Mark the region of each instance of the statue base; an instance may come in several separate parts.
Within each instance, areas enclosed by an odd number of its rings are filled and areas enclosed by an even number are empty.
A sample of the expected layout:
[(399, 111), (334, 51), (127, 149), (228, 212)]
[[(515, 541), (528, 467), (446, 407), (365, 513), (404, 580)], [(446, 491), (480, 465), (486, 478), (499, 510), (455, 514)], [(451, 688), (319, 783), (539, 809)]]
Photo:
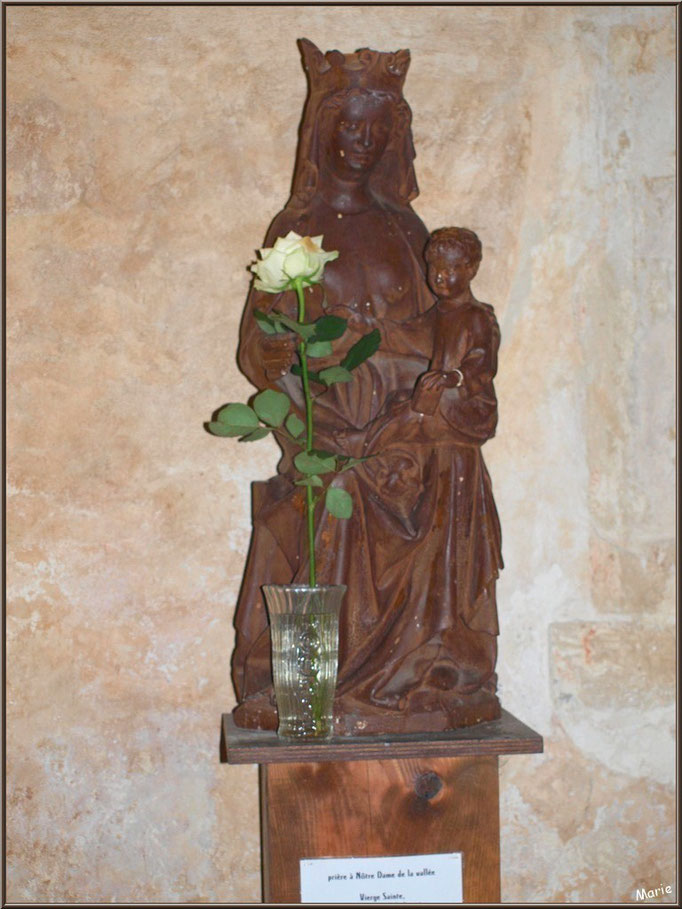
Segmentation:
[(502, 712), (498, 698), (494, 694), (481, 690), (472, 695), (463, 697), (442, 691), (436, 698), (424, 699), (421, 704), (415, 698), (411, 701), (407, 710), (384, 710), (368, 713), (365, 705), (354, 705), (346, 699), (343, 703), (343, 709), (335, 719), (335, 731), (337, 735), (346, 736), (377, 735), (391, 735), (446, 732), (499, 719)]
[[(355, 702), (347, 696), (338, 698), (334, 711), (334, 731), (336, 736), (350, 736), (446, 732), (500, 719), (502, 712), (497, 695), (483, 689), (472, 694), (464, 696), (445, 691), (419, 694), (411, 698), (405, 709), (397, 710), (375, 707), (370, 712), (366, 704)], [(267, 694), (263, 693), (246, 699), (233, 710), (234, 723), (239, 728), (255, 730), (277, 731), (277, 713), (273, 698)]]
[(461, 855), (463, 903), (500, 902), (500, 849), (498, 755), (542, 752), (543, 738), (504, 710), (500, 719), (449, 732), (416, 735), (338, 736), (327, 742), (311, 741), (286, 742), (272, 732), (238, 729), (230, 715), (222, 716), (222, 757), (229, 763), (259, 763), (260, 778), (263, 897), (265, 903), (301, 903), (304, 866), (319, 858), (349, 858), (347, 867), (353, 871), (352, 857), (400, 857), (420, 860), (435, 856)]

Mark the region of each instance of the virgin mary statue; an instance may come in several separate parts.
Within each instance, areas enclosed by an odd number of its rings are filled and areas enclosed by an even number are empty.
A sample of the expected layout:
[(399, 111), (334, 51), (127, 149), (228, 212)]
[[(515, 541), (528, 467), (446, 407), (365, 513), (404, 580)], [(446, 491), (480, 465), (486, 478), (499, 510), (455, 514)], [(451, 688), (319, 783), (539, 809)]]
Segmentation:
[[(317, 533), (318, 583), (348, 586), (341, 618), (338, 686), (334, 711), (337, 734), (363, 734), (439, 731), (498, 717), (495, 670), (497, 624), (494, 585), (501, 565), (499, 525), (480, 446), (495, 430), (496, 405), (490, 382), (479, 408), (471, 400), (460, 418), (456, 407), (447, 411), (445, 426), (451, 428), (435, 443), (430, 434), (407, 433), (411, 441), (400, 444), (400, 432), (388, 449), (339, 477), (356, 504), (349, 521), (320, 514)], [(400, 327), (430, 311), (435, 301), (426, 283), (423, 251), (429, 233), (409, 203), (417, 196), (410, 110), (401, 93), (410, 59), (408, 50), (386, 53), (363, 49), (351, 54), (322, 52), (304, 38), (299, 42), (309, 82), (291, 197), (269, 227), (264, 246), (293, 230), (301, 235), (324, 236), (324, 249), (340, 251), (338, 259), (325, 267), (325, 284), (305, 291), (309, 321), (331, 311), (346, 316), (352, 329), (343, 336), (348, 348), (369, 328), (378, 327), (383, 337), (378, 353), (355, 370), (353, 382), (334, 385), (316, 400), (316, 448), (354, 456), (362, 455), (379, 422), (385, 429), (392, 399), (412, 390), (418, 377), (428, 369), (429, 350), (406, 346)], [(292, 452), (284, 442), (276, 476), (253, 487), (253, 536), (235, 619), (237, 636), (232, 668), (238, 702), (234, 715), (237, 726), (275, 730), (278, 721), (273, 693), (269, 628), (260, 585), (307, 583), (302, 489), (293, 485)], [(291, 341), (259, 332), (252, 310), (296, 312), (295, 293), (272, 296), (252, 289), (245, 308), (238, 356), (240, 368), (258, 389), (279, 388), (303, 406), (298, 381), (288, 373), (294, 357)]]

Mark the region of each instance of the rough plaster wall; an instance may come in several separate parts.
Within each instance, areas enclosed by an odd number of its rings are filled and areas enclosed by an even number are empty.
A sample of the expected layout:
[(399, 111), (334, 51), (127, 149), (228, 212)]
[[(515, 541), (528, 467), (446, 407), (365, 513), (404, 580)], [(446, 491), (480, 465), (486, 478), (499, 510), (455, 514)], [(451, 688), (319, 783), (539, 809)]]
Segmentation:
[(247, 449), (206, 435), (201, 424), (218, 404), (249, 394), (234, 357), (249, 260), (288, 193), (305, 84), (294, 39), (304, 34), (324, 48), (412, 49), (406, 94), (413, 110), (420, 197), (414, 205), (430, 229), (453, 222), (477, 229), (485, 247), (476, 292), (496, 305), (503, 336), (499, 375), (500, 427), (486, 451), (503, 525), (506, 569), (500, 584), (500, 686), (504, 705), (545, 735), (546, 754), (502, 760), (502, 894), (507, 901), (631, 901), (637, 888), (675, 884), (673, 860), (673, 350), (674, 9), (648, 7), (250, 8), (228, 7), (8, 7), (8, 321), (9, 571), (8, 644), (9, 900), (64, 901), (235, 901), (260, 899), (256, 770), (218, 764), (218, 722), (234, 703), (229, 677), (233, 608), (249, 539), (249, 482), (271, 474), (276, 450), (267, 442)]

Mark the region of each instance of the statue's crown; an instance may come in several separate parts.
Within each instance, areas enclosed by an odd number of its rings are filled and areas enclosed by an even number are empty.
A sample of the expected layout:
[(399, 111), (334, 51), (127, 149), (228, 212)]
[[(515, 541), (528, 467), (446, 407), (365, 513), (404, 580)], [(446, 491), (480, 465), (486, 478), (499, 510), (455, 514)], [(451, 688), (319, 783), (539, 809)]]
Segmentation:
[(362, 48), (351, 54), (344, 54), (334, 49), (324, 54), (309, 39), (301, 38), (298, 42), (303, 57), (304, 67), (308, 75), (311, 94), (331, 94), (353, 88), (363, 89), (367, 91), (381, 91), (400, 96), (410, 61), (410, 52), (406, 49), (390, 52), (379, 52), (366, 48)]

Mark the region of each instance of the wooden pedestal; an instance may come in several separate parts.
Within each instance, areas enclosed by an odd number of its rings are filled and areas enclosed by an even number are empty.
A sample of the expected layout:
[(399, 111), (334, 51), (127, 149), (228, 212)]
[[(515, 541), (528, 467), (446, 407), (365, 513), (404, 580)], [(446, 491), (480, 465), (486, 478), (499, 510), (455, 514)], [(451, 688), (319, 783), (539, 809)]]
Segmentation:
[(264, 902), (300, 903), (299, 859), (329, 857), (394, 856), (462, 852), (464, 902), (500, 902), (498, 754), (541, 753), (542, 737), (504, 711), (501, 720), (440, 734), (339, 738), (327, 743), (286, 744), (273, 733), (244, 730), (235, 727), (230, 715), (223, 715), (223, 741), (228, 763), (260, 763), (260, 779)]

